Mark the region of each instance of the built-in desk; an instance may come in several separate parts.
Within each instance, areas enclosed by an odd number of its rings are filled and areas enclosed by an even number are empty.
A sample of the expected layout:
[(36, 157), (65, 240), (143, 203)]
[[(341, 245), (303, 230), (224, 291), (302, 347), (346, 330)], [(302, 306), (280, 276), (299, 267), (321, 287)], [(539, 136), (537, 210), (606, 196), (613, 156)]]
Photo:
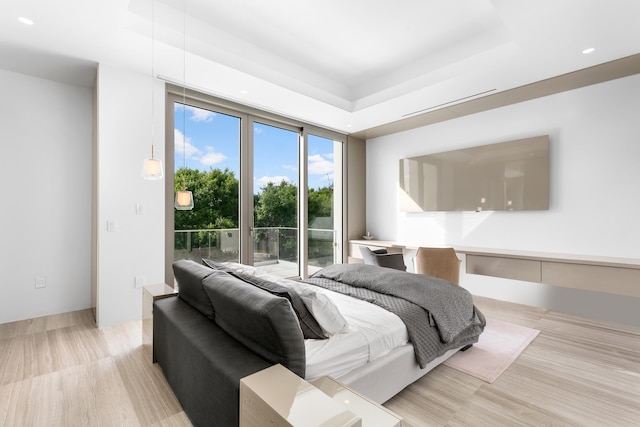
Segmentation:
[[(640, 259), (636, 259), (523, 251), (454, 246), (458, 255), (465, 258), (466, 273), (505, 278), (598, 292), (602, 292), (627, 296), (640, 297)], [(417, 249), (417, 245), (404, 245), (398, 242), (371, 240), (351, 240), (349, 247), (349, 262), (361, 262), (359, 246), (364, 245), (374, 248), (386, 248), (391, 251), (408, 252)]]

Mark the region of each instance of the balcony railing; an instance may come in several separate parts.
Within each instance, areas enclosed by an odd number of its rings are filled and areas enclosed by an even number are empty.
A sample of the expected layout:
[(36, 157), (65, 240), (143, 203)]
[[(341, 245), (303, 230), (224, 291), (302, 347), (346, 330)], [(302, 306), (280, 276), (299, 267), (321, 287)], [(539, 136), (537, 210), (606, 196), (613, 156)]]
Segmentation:
[[(207, 258), (219, 261), (239, 262), (239, 229), (226, 229), (174, 230), (174, 260), (189, 258), (197, 260)], [(295, 266), (298, 262), (298, 229), (289, 227), (262, 227), (254, 229), (253, 236), (254, 265), (259, 266), (282, 263), (290, 263)], [(308, 256), (308, 266), (313, 270), (335, 263), (335, 231), (330, 229), (309, 229)]]

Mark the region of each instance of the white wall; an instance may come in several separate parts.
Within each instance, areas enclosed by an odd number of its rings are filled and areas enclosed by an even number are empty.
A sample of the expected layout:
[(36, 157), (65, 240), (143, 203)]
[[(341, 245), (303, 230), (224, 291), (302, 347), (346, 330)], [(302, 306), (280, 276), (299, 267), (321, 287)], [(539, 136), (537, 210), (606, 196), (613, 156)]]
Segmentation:
[[(2, 270), (0, 281), (0, 323), (88, 308), (91, 306), (91, 164), (92, 142), (92, 93), (90, 89), (67, 85), (16, 73), (0, 70), (0, 91), (2, 98), (0, 105), (0, 121), (2, 152), (0, 156), (0, 179), (3, 189), (0, 193), (0, 263)], [(34, 280), (36, 276), (46, 276), (46, 288), (35, 289)]]
[[(367, 229), (379, 238), (426, 245), (451, 245), (633, 258), (640, 258), (640, 223), (637, 218), (640, 211), (640, 138), (640, 75), (629, 77), (529, 101), (367, 141)], [(400, 213), (396, 204), (397, 196), (399, 159), (414, 156), (500, 142), (544, 134), (550, 135), (551, 198), (549, 211), (529, 212), (486, 212)], [(567, 290), (543, 285), (464, 274), (460, 283), (476, 294), (624, 322), (640, 322), (640, 299), (619, 297), (603, 293)]]
[[(164, 282), (164, 179), (159, 181), (147, 181), (141, 178), (142, 161), (151, 155), (151, 79), (149, 75), (143, 75), (101, 64), (98, 73), (98, 156), (97, 234), (98, 242), (97, 265), (97, 320), (100, 327), (141, 318), (142, 289), (134, 287), (134, 277), (143, 276), (148, 284)], [(160, 80), (154, 80), (155, 157), (164, 160), (164, 85)], [(116, 222), (116, 232), (107, 231), (107, 221)], [(143, 215), (136, 214), (136, 204), (142, 205)]]

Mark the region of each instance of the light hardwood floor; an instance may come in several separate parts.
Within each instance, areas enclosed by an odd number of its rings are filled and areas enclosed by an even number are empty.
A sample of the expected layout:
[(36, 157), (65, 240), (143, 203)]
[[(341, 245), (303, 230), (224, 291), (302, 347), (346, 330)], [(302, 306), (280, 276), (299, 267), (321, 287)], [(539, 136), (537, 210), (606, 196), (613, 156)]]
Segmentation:
[[(405, 418), (405, 426), (640, 426), (640, 328), (594, 321), (546, 310), (476, 297), (476, 304), (487, 316), (538, 329), (542, 332), (504, 374), (494, 384), (487, 384), (445, 366), (440, 366), (389, 401), (385, 405)], [(142, 345), (142, 328), (140, 320), (100, 330), (94, 326), (91, 310), (75, 312), (0, 325), (0, 426), (186, 426), (190, 424), (157, 365), (151, 364), (151, 347)]]

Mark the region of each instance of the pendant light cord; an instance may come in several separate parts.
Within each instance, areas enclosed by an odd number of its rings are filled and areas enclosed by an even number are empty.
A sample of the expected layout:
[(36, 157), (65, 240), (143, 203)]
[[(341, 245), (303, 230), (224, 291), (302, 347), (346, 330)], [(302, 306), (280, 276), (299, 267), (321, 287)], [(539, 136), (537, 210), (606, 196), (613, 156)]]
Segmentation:
[(155, 38), (155, 0), (152, 0), (151, 7), (152, 7), (151, 14), (151, 38), (152, 42), (151, 57), (151, 121), (151, 159), (154, 159), (155, 120), (155, 109), (154, 78)]
[[(188, 0), (183, 0), (183, 169), (186, 170), (186, 105), (186, 1)], [(184, 170), (183, 171), (183, 190), (186, 190), (186, 179)]]

